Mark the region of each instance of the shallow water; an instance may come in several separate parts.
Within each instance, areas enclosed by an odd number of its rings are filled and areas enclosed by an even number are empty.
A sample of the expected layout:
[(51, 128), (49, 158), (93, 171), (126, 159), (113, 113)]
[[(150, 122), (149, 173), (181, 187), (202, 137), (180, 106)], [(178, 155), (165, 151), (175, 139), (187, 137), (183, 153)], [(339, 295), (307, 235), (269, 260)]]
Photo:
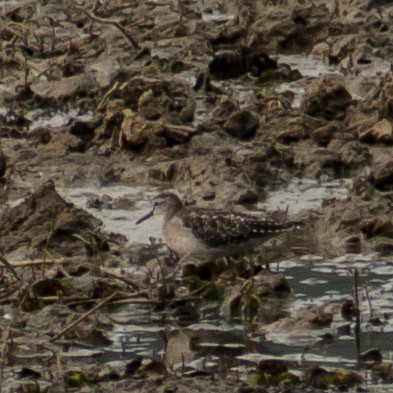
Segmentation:
[[(109, 232), (118, 233), (125, 235), (130, 243), (148, 243), (149, 236), (156, 236), (160, 233), (161, 227), (161, 221), (156, 217), (152, 217), (148, 222), (143, 225), (136, 225), (136, 221), (151, 210), (151, 199), (161, 191), (157, 187), (139, 186), (132, 185), (128, 186), (121, 184), (102, 187), (64, 188), (58, 192), (67, 200), (72, 202), (77, 206), (85, 209), (103, 222), (103, 229)], [(120, 199), (130, 201), (130, 209), (102, 208), (96, 208), (88, 207), (87, 203), (90, 198), (98, 197), (101, 198), (107, 195), (114, 200)]]
[[(335, 315), (331, 328), (298, 331), (282, 330), (264, 331), (263, 326), (253, 330), (246, 324), (224, 321), (214, 312), (207, 312), (204, 319), (187, 326), (187, 330), (203, 338), (190, 360), (185, 362), (186, 366), (197, 369), (206, 368), (214, 370), (225, 365), (244, 378), (256, 362), (263, 359), (276, 358), (315, 364), (353, 367), (356, 363), (356, 350), (352, 323), (349, 332), (340, 332), (340, 327), (349, 323), (340, 314)], [(357, 268), (360, 273), (359, 293), (361, 304), (362, 326), (362, 351), (374, 347), (381, 348), (385, 360), (393, 357), (393, 314), (393, 268), (389, 261), (375, 254), (361, 255), (349, 254), (334, 258), (325, 258), (319, 255), (307, 255), (270, 264), (272, 270), (284, 273), (290, 283), (293, 295), (289, 307), (293, 316), (310, 305), (325, 306), (329, 303), (352, 299), (352, 269)], [(136, 356), (144, 356), (160, 359), (164, 353), (165, 335), (169, 332), (182, 331), (173, 320), (161, 320), (161, 314), (145, 305), (126, 305), (111, 313), (110, 317), (115, 326), (111, 334), (114, 344), (104, 350), (101, 361), (132, 358)], [(85, 210), (88, 197), (109, 195), (113, 198), (127, 198), (133, 202), (129, 210), (103, 208), (98, 210), (90, 208), (86, 209), (103, 221), (105, 230), (126, 234), (130, 243), (148, 243), (149, 236), (160, 234), (160, 220), (150, 220), (148, 225), (135, 226), (135, 221), (150, 210), (150, 199), (161, 190), (153, 187), (113, 185), (108, 187), (91, 187), (62, 190), (61, 194)], [(334, 198), (345, 198), (351, 185), (351, 180), (344, 180), (322, 183), (306, 179), (298, 179), (283, 189), (271, 192), (266, 201), (258, 207), (267, 211), (289, 208), (291, 214), (320, 207), (324, 200)], [(332, 333), (334, 338), (331, 343), (318, 345), (304, 352), (304, 348), (315, 342), (321, 342), (321, 336), (325, 333)], [(381, 325), (375, 326), (368, 322), (371, 315), (380, 318)], [(206, 356), (217, 352), (223, 355)], [(178, 363), (173, 369), (180, 368)]]
[[(344, 75), (344, 71), (337, 66), (330, 65), (324, 60), (309, 54), (280, 54), (277, 58), (278, 62), (288, 64), (292, 70), (298, 69), (304, 78), (293, 82), (278, 84), (274, 89), (278, 94), (286, 91), (290, 91), (294, 93), (294, 98), (292, 102), (292, 107), (299, 108), (301, 104), (302, 96), (306, 87), (305, 78), (316, 78), (322, 75), (329, 74)], [(390, 72), (390, 62), (380, 59), (370, 64), (360, 65), (356, 65), (357, 73), (345, 75), (347, 82), (347, 89), (354, 98), (362, 100), (362, 96), (359, 96), (355, 86), (352, 86), (350, 82), (354, 80), (376, 80), (377, 74)]]
[[(94, 186), (59, 189), (60, 195), (77, 206), (86, 210), (103, 221), (103, 229), (109, 232), (119, 233), (125, 235), (131, 244), (136, 243), (147, 243), (149, 236), (159, 236), (161, 228), (161, 220), (154, 216), (141, 226), (134, 223), (151, 210), (151, 199), (162, 191), (157, 187), (152, 187), (137, 185), (126, 185), (117, 184), (103, 187)], [(264, 211), (288, 210), (289, 214), (295, 214), (305, 210), (319, 209), (325, 200), (346, 198), (352, 183), (351, 179), (344, 179), (327, 182), (320, 182), (310, 179), (296, 179), (284, 188), (270, 192), (269, 196), (266, 201), (258, 204), (258, 209)], [(114, 206), (117, 199), (129, 201), (130, 208), (124, 209), (114, 207), (92, 208), (87, 205), (88, 199), (97, 197), (101, 199), (106, 196), (110, 196)]]
[(287, 187), (269, 193), (268, 199), (262, 203), (258, 203), (258, 208), (269, 211), (282, 210), (288, 210), (288, 213), (295, 214), (307, 210), (319, 209), (324, 201), (335, 199), (345, 199), (352, 184), (352, 179), (343, 179), (327, 182), (319, 182), (313, 179), (295, 179)]
[[(356, 362), (356, 350), (352, 323), (349, 335), (338, 332), (340, 327), (348, 323), (340, 315), (336, 315), (331, 328), (326, 329), (298, 331), (278, 330), (264, 332), (261, 327), (253, 328), (237, 321), (229, 322), (219, 318), (214, 312), (207, 312), (205, 319), (187, 326), (187, 330), (202, 337), (199, 349), (194, 351), (192, 359), (185, 362), (190, 368), (214, 370), (223, 365), (246, 380), (248, 370), (254, 369), (255, 363), (263, 359), (280, 359), (334, 366), (354, 366)], [(293, 297), (290, 303), (290, 311), (294, 316), (309, 305), (323, 306), (330, 302), (352, 298), (352, 268), (360, 270), (360, 294), (362, 321), (362, 350), (374, 347), (381, 348), (385, 359), (393, 359), (393, 266), (390, 261), (376, 254), (358, 255), (351, 254), (329, 259), (319, 255), (306, 255), (299, 258), (272, 263), (271, 269), (284, 273), (291, 285)], [(135, 225), (136, 221), (151, 210), (151, 198), (162, 190), (156, 187), (117, 184), (103, 187), (65, 188), (59, 191), (62, 196), (102, 220), (104, 230), (125, 235), (130, 245), (140, 243), (148, 244), (150, 236), (160, 237), (161, 221), (153, 217), (143, 225)], [(108, 348), (72, 350), (68, 353), (68, 357), (84, 357), (97, 356), (103, 362), (140, 356), (160, 359), (164, 355), (165, 334), (183, 330), (172, 320), (165, 320), (161, 314), (149, 306), (130, 304), (111, 311), (110, 318), (114, 325), (111, 335), (114, 344)], [(319, 209), (325, 200), (346, 198), (352, 183), (350, 179), (321, 183), (310, 179), (296, 179), (284, 188), (270, 192), (268, 199), (258, 205), (258, 209), (267, 212), (287, 209), (290, 214)], [(278, 63), (287, 63), (294, 69), (299, 69), (305, 78), (314, 78), (327, 73), (341, 74), (338, 69), (308, 55), (279, 55)], [(30, 130), (40, 127), (63, 127), (72, 118), (88, 121), (92, 116), (91, 112), (80, 117), (75, 109), (69, 112), (54, 112), (49, 115), (42, 111), (30, 111), (26, 117), (31, 121)], [(236, 97), (243, 106), (249, 99), (259, 87), (243, 85), (235, 81), (215, 82), (218, 85), (236, 93)], [(128, 208), (104, 207), (98, 209), (86, 206), (92, 196), (102, 199), (106, 194), (114, 200), (122, 199), (130, 201)], [(292, 106), (299, 107), (306, 83), (302, 80), (290, 83), (281, 83), (274, 89), (278, 92), (290, 90), (296, 94)], [(196, 101), (195, 126), (208, 120), (210, 115), (202, 98)], [(387, 70), (388, 65), (383, 62), (363, 67), (360, 73), (361, 77), (374, 77), (377, 72)], [(313, 342), (318, 341), (325, 332), (333, 333), (334, 339), (332, 343), (310, 349), (305, 353), (304, 348)], [(214, 12), (202, 15), (204, 20), (220, 22), (230, 19), (233, 15)], [(370, 316), (380, 317), (381, 324), (377, 326), (368, 323)], [(195, 75), (183, 75), (191, 85), (195, 85)], [(132, 272), (134, 267), (122, 266), (122, 270)], [(183, 366), (178, 362), (173, 369), (178, 370)], [(0, 108), (0, 115), (7, 113), (5, 108)], [(379, 390), (390, 389), (387, 385)]]
[(94, 112), (89, 112), (82, 114), (79, 113), (79, 110), (75, 109), (66, 112), (60, 111), (54, 111), (48, 113), (48, 110), (35, 109), (35, 110), (30, 111), (25, 114), (26, 119), (31, 122), (29, 128), (30, 131), (34, 130), (40, 127), (44, 128), (47, 127), (55, 128), (59, 128), (63, 127), (67, 125), (71, 119), (82, 121), (88, 121), (94, 118)]

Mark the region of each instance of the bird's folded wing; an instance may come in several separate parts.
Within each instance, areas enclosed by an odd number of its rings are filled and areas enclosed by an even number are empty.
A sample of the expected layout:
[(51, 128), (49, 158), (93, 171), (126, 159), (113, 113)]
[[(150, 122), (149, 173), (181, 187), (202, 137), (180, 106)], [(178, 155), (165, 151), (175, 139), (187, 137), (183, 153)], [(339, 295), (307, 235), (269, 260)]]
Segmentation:
[(288, 228), (286, 224), (275, 223), (274, 221), (250, 215), (234, 212), (204, 209), (193, 209), (187, 211), (183, 217), (185, 225), (192, 230), (195, 236), (211, 247), (216, 247), (223, 246), (227, 244), (232, 244), (241, 243), (253, 238), (268, 236), (282, 231)]

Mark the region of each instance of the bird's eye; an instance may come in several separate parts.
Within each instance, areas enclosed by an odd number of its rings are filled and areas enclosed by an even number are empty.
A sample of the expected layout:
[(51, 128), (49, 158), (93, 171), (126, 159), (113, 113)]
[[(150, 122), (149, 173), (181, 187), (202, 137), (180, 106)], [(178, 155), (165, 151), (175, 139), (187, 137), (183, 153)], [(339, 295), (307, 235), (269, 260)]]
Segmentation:
[(162, 204), (163, 203), (159, 201), (155, 201), (153, 205), (154, 206), (158, 206)]

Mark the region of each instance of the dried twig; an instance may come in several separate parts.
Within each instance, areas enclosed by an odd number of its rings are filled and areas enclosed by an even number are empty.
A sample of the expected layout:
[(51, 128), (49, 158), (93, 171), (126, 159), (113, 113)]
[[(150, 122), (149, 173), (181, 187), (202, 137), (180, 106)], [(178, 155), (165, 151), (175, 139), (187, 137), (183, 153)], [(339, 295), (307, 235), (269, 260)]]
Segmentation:
[(11, 263), (9, 263), (7, 259), (0, 254), (0, 262), (2, 262), (11, 272), (15, 277), (16, 279), (20, 280), (20, 278), (14, 268)]
[[(146, 294), (142, 292), (137, 294), (127, 296), (119, 297), (118, 299), (111, 301), (111, 304), (117, 305), (124, 304), (156, 304), (156, 302), (150, 300), (145, 297), (141, 297), (145, 295)], [(86, 299), (74, 300), (68, 301), (68, 299), (66, 299), (65, 304), (69, 305), (70, 306), (75, 306), (84, 305), (92, 303), (96, 301), (96, 299)]]
[(158, 302), (149, 299), (141, 298), (131, 298), (129, 299), (122, 299), (111, 302), (111, 304), (116, 305), (137, 304), (146, 304), (157, 305)]
[(99, 111), (103, 108), (107, 101), (109, 96), (115, 91), (118, 89), (119, 83), (117, 80), (112, 87), (106, 92), (97, 106), (97, 111)]
[(104, 299), (91, 309), (84, 314), (78, 318), (73, 322), (60, 331), (56, 336), (51, 339), (51, 341), (53, 341), (57, 340), (74, 327), (84, 320), (90, 315), (106, 304), (117, 295), (117, 291), (112, 294)]
[(7, 326), (3, 329), (3, 335), (2, 339), (3, 343), (3, 348), (0, 355), (0, 393), (2, 392), (2, 388), (3, 384), (2, 384), (4, 368), (6, 361), (6, 356), (8, 348), (8, 341), (10, 337), (11, 327), (18, 315), (22, 305), (24, 302), (29, 290), (29, 286), (25, 286), (22, 291), (22, 295), (19, 302), (18, 306), (10, 321)]
[(71, 237), (73, 237), (79, 240), (86, 245), (90, 247), (91, 247), (91, 242), (90, 242), (80, 235), (79, 235), (75, 233), (71, 235), (73, 236)]
[(367, 284), (365, 287), (366, 294), (366, 298), (368, 303), (369, 309), (370, 318), (371, 320), (374, 316), (374, 312), (371, 301), (370, 296), (369, 290)]
[(134, 290), (139, 291), (140, 291), (140, 286), (136, 283), (128, 278), (120, 275), (104, 267), (101, 267), (100, 270), (101, 273), (109, 277), (114, 278), (123, 282), (132, 287)]
[(361, 346), (361, 327), (359, 299), (359, 290), (358, 285), (359, 273), (357, 268), (355, 268), (353, 274), (353, 289), (354, 293), (355, 313), (356, 313), (355, 326), (354, 330), (355, 332), (355, 338), (356, 346), (357, 358), (359, 359), (360, 352)]
[(34, 266), (45, 265), (58, 264), (69, 263), (73, 262), (70, 260), (66, 260), (62, 258), (59, 258), (55, 259), (40, 259), (30, 260), (14, 261), (10, 261), (9, 264), (12, 268), (23, 267)]
[[(165, 271), (158, 253), (157, 249), (155, 249), (155, 256), (161, 272), (162, 280), (162, 288), (163, 288), (161, 304), (163, 309), (165, 309), (167, 295), (168, 293), (167, 285), (167, 281)], [(152, 236), (149, 239), (151, 243), (152, 246), (154, 246), (155, 240)]]
[(112, 25), (116, 27), (125, 37), (131, 45), (135, 48), (139, 50), (141, 49), (140, 45), (137, 42), (119, 22), (105, 19), (96, 16), (91, 14), (90, 12), (81, 6), (75, 5), (74, 9), (78, 10), (84, 13), (87, 17), (93, 21), (103, 24)]
[(64, 370), (62, 364), (62, 359), (61, 354), (60, 352), (56, 354), (56, 365), (58, 377), (59, 382), (64, 380)]
[(14, 294), (19, 288), (19, 283), (16, 285), (15, 285), (5, 293), (0, 296), (0, 304), (9, 303), (10, 301), (10, 296)]

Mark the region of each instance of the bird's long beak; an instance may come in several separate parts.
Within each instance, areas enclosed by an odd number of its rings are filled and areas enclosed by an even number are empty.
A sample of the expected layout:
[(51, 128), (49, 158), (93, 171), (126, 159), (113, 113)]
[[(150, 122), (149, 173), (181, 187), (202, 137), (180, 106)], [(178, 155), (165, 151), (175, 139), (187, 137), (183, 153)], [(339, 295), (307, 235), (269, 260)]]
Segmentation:
[(136, 224), (140, 224), (142, 222), (146, 220), (154, 215), (154, 211), (153, 210), (151, 211), (147, 214), (141, 218), (136, 222)]

